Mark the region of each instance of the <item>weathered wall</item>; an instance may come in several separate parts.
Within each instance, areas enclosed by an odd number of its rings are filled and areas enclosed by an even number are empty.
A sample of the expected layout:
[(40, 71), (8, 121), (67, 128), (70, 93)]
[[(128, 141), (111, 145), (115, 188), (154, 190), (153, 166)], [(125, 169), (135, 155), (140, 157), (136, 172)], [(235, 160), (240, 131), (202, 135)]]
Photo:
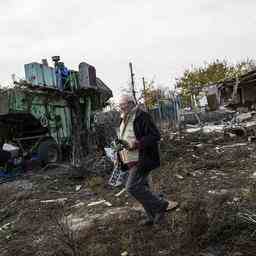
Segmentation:
[(7, 93), (3, 92), (1, 92), (0, 97), (0, 114), (7, 114), (9, 112), (8, 97)]
[(256, 86), (252, 86), (252, 85), (250, 86), (243, 86), (242, 95), (243, 99), (243, 103), (248, 102), (256, 102)]

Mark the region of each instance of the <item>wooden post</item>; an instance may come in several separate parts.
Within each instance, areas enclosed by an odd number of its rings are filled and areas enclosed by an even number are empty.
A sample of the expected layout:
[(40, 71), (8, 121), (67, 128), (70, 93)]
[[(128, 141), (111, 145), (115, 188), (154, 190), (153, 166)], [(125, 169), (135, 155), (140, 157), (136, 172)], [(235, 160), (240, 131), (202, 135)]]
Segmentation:
[(135, 88), (134, 80), (134, 76), (133, 69), (131, 61), (129, 64), (131, 76), (131, 81), (132, 91), (133, 97), (135, 101), (136, 105), (137, 105), (136, 93)]
[[(82, 133), (82, 122), (81, 118), (80, 101), (80, 97), (76, 95), (68, 98), (67, 101), (71, 110), (71, 114), (72, 132), (72, 162), (73, 166), (78, 167), (82, 166), (81, 165), (81, 161), (84, 155), (83, 151), (81, 135)], [(87, 149), (87, 144), (86, 147)]]
[(232, 102), (234, 102), (237, 95), (238, 85), (239, 87), (239, 81), (240, 83), (238, 76), (236, 77), (236, 81), (233, 87), (232, 97), (231, 98)]

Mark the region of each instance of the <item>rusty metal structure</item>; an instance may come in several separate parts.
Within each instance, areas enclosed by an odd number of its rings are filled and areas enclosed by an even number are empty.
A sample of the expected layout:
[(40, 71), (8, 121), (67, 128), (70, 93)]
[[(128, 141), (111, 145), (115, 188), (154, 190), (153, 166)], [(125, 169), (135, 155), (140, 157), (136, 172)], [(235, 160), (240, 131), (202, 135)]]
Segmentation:
[[(112, 92), (96, 75), (96, 69), (92, 66), (84, 62), (80, 63), (78, 71), (71, 70), (67, 69), (58, 56), (52, 57), (55, 63), (53, 67), (49, 67), (46, 59), (42, 64), (34, 62), (25, 65), (25, 69), (26, 79), (14, 83), (14, 88), (2, 89), (0, 92), (0, 114), (3, 120), (8, 120), (9, 115), (29, 113), (33, 115), (47, 131), (47, 138), (56, 143), (59, 152), (66, 152), (66, 148), (72, 151), (74, 165), (76, 164), (74, 159), (82, 157), (79, 154), (86, 152), (85, 148), (90, 146), (89, 135), (94, 112), (101, 110), (112, 96)], [(29, 136), (33, 133), (33, 126), (27, 126), (31, 147), (34, 149), (31, 151), (36, 151), (44, 140), (40, 137)], [(58, 157), (56, 155), (51, 160), (56, 161)], [(20, 138), (22, 141), (26, 138)], [(50, 151), (46, 146), (46, 150)], [(0, 136), (5, 136), (1, 133)]]

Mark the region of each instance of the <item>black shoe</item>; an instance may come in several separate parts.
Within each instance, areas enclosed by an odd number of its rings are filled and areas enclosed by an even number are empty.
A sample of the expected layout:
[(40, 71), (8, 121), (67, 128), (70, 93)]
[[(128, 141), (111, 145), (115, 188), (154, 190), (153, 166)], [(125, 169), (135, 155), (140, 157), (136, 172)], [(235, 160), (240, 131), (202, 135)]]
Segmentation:
[(168, 208), (169, 204), (169, 202), (167, 201), (165, 201), (160, 211), (159, 212), (155, 214), (154, 222), (155, 224), (159, 224), (163, 222), (165, 218), (165, 214)]
[(139, 226), (152, 226), (154, 224), (154, 220), (152, 219), (147, 218), (139, 222)]

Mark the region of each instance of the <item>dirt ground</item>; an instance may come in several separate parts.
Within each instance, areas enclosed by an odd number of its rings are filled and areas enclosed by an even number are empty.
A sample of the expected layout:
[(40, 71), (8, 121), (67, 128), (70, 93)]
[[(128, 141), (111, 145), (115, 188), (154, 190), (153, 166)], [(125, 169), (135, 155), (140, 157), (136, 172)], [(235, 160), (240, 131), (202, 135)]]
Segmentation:
[[(67, 165), (35, 171), (11, 182), (0, 184), (0, 256), (36, 256), (49, 255), (53, 256), (112, 255), (154, 256), (158, 255), (245, 256), (256, 256), (256, 214), (256, 183), (256, 144), (248, 142), (246, 138), (239, 138), (225, 139), (222, 133), (203, 134), (199, 132), (191, 134), (186, 133), (174, 134), (169, 131), (165, 131), (162, 136), (161, 147), (162, 166), (152, 173), (155, 191), (161, 190), (168, 199), (178, 201), (179, 207), (168, 213), (164, 224), (141, 228), (138, 223), (144, 216), (138, 204), (125, 193), (116, 198), (115, 194), (122, 188), (112, 188), (107, 185), (108, 175), (104, 177), (93, 175), (73, 175), (73, 171)], [(87, 204), (105, 199), (101, 204), (89, 206)]]

